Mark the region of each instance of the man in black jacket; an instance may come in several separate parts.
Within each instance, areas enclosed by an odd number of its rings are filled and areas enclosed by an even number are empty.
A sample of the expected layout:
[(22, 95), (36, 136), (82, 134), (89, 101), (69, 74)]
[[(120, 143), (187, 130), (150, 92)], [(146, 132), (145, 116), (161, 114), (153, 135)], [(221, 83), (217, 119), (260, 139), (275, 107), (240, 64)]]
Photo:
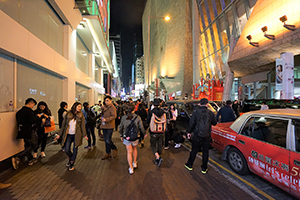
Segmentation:
[(36, 115), (34, 115), (33, 108), (37, 103), (35, 99), (31, 98), (28, 98), (25, 102), (25, 106), (22, 107), (16, 114), (16, 118), (18, 125), (18, 130), (17, 139), (23, 139), (24, 141), (24, 150), (16, 156), (12, 158), (12, 163), (15, 170), (17, 170), (19, 166), (21, 160), (26, 156), (28, 160), (28, 165), (30, 165), (34, 164), (37, 160), (33, 158), (32, 154), (32, 150), (36, 148), (37, 142), (36, 124), (41, 116), (39, 113), (36, 117)]
[[(161, 164), (163, 160), (160, 155), (161, 155), (162, 151), (164, 135), (164, 132), (159, 133), (155, 133), (150, 130), (151, 128), (150, 126), (149, 130), (150, 134), (150, 143), (152, 151), (155, 156), (155, 161), (154, 161), (158, 168)], [(155, 115), (159, 118), (166, 113), (159, 107), (160, 103), (160, 99), (154, 99), (154, 104), (153, 102), (154, 107), (153, 109), (149, 111), (147, 118), (147, 124), (150, 124), (151, 120), (151, 118)]]
[(231, 106), (232, 102), (229, 100), (227, 100), (226, 103), (226, 105), (221, 108), (218, 112), (216, 116), (217, 121), (219, 121), (219, 116), (221, 116), (221, 123), (226, 122), (230, 122), (235, 121), (236, 117), (235, 118), (234, 112)]
[(202, 147), (202, 173), (206, 173), (208, 171), (207, 166), (209, 154), (209, 149), (211, 138), (211, 125), (216, 125), (217, 123), (214, 113), (207, 108), (208, 100), (204, 98), (200, 100), (200, 106), (195, 110), (193, 112), (192, 116), (190, 120), (189, 126), (187, 129), (188, 135), (187, 133), (188, 138), (191, 138), (191, 132), (195, 133), (192, 139), (192, 150), (189, 157), (188, 161), (185, 165), (186, 168), (190, 171), (194, 169), (192, 168), (196, 155), (201, 147)]

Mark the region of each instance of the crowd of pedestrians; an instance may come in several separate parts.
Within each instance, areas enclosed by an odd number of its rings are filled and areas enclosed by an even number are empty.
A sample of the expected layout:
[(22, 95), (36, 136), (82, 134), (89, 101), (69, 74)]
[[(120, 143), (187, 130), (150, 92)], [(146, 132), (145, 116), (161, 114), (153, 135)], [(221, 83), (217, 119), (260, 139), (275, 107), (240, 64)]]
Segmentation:
[[(176, 125), (178, 115), (178, 111), (173, 103), (168, 106), (162, 99), (155, 99), (149, 106), (144, 102), (138, 99), (135, 103), (130, 97), (127, 102), (118, 100), (115, 103), (110, 95), (105, 96), (103, 104), (100, 100), (95, 106), (90, 106), (88, 102), (81, 103), (75, 102), (69, 111), (67, 102), (61, 102), (58, 112), (59, 131), (55, 138), (61, 145), (67, 156), (67, 166), (69, 170), (74, 170), (78, 149), (82, 144), (83, 137), (88, 141), (85, 149), (90, 150), (94, 148), (96, 144), (96, 140), (95, 129), (98, 129), (99, 140), (103, 140), (105, 145), (105, 154), (100, 158), (103, 160), (114, 158), (118, 155), (118, 150), (112, 139), (113, 131), (119, 131), (121, 141), (126, 146), (128, 166), (128, 172), (132, 175), (137, 167), (138, 147), (142, 148), (146, 145), (144, 141), (148, 131), (150, 136), (150, 145), (154, 158), (153, 163), (159, 168), (163, 161), (162, 155), (163, 149), (167, 150), (172, 143), (175, 148), (179, 148), (186, 137), (191, 140), (192, 146), (192, 150), (185, 166), (188, 170), (193, 170), (193, 165), (197, 152), (202, 148), (202, 173), (207, 173), (207, 167), (209, 146), (211, 139), (211, 126), (217, 125), (217, 122), (227, 122), (234, 121), (239, 115), (239, 103), (235, 100), (232, 106), (232, 101), (226, 101), (226, 104), (220, 109), (216, 115), (207, 108), (208, 103), (208, 99), (201, 99), (200, 104), (192, 113), (186, 135), (179, 134)], [(46, 157), (45, 150), (48, 134), (46, 132), (48, 123), (52, 115), (50, 110), (46, 102), (42, 101), (38, 103), (32, 98), (28, 98), (25, 102), (25, 105), (18, 111), (16, 115), (18, 126), (18, 133), (17, 138), (24, 140), (24, 150), (12, 158), (12, 162), (14, 169), (18, 169), (20, 162), (26, 160), (23, 158), (27, 157), (28, 165), (32, 165), (37, 161), (39, 147), (40, 149), (40, 158)], [(37, 108), (33, 109), (37, 103)]]

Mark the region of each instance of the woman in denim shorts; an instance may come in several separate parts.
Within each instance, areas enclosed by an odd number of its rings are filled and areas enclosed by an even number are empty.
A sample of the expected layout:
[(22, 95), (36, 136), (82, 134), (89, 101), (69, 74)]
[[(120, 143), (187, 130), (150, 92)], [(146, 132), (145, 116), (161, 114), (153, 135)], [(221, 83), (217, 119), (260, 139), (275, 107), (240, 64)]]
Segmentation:
[(129, 173), (132, 174), (134, 173), (134, 169), (138, 168), (137, 167), (137, 146), (139, 142), (139, 138), (133, 141), (130, 141), (126, 139), (126, 134), (125, 132), (127, 128), (131, 123), (131, 122), (135, 123), (136, 126), (138, 131), (138, 136), (141, 133), (145, 135), (145, 132), (142, 121), (140, 117), (134, 113), (135, 107), (131, 104), (127, 106), (126, 115), (125, 115), (121, 118), (121, 122), (119, 127), (119, 131), (121, 139), (122, 140), (124, 145), (126, 145), (127, 153), (127, 159), (129, 167)]

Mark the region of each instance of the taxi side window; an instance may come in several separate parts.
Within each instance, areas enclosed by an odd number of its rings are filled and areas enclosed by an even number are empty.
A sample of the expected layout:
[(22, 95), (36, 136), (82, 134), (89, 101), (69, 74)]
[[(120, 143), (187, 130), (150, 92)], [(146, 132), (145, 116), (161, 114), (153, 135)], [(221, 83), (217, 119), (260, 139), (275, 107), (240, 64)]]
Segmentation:
[(295, 127), (295, 137), (296, 151), (299, 152), (300, 152), (300, 121), (296, 120), (292, 122), (294, 123), (293, 124)]
[(241, 133), (243, 135), (262, 141), (282, 147), (286, 148), (286, 136), (288, 124), (288, 120), (277, 119), (261, 117), (251, 117), (245, 125)]

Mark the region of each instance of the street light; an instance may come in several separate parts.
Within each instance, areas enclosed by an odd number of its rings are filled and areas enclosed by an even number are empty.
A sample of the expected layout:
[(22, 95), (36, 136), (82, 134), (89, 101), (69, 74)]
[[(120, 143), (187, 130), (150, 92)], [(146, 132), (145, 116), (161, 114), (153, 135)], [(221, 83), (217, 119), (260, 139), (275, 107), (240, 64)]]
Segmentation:
[(148, 106), (150, 109), (150, 83), (151, 85), (150, 79), (151, 75), (150, 77), (150, 19), (153, 18), (157, 18), (164, 19), (166, 22), (170, 20), (170, 15), (169, 17), (168, 15), (164, 17), (160, 16), (148, 16), (148, 50), (147, 48), (148, 56), (148, 61), (147, 65), (148, 71)]

